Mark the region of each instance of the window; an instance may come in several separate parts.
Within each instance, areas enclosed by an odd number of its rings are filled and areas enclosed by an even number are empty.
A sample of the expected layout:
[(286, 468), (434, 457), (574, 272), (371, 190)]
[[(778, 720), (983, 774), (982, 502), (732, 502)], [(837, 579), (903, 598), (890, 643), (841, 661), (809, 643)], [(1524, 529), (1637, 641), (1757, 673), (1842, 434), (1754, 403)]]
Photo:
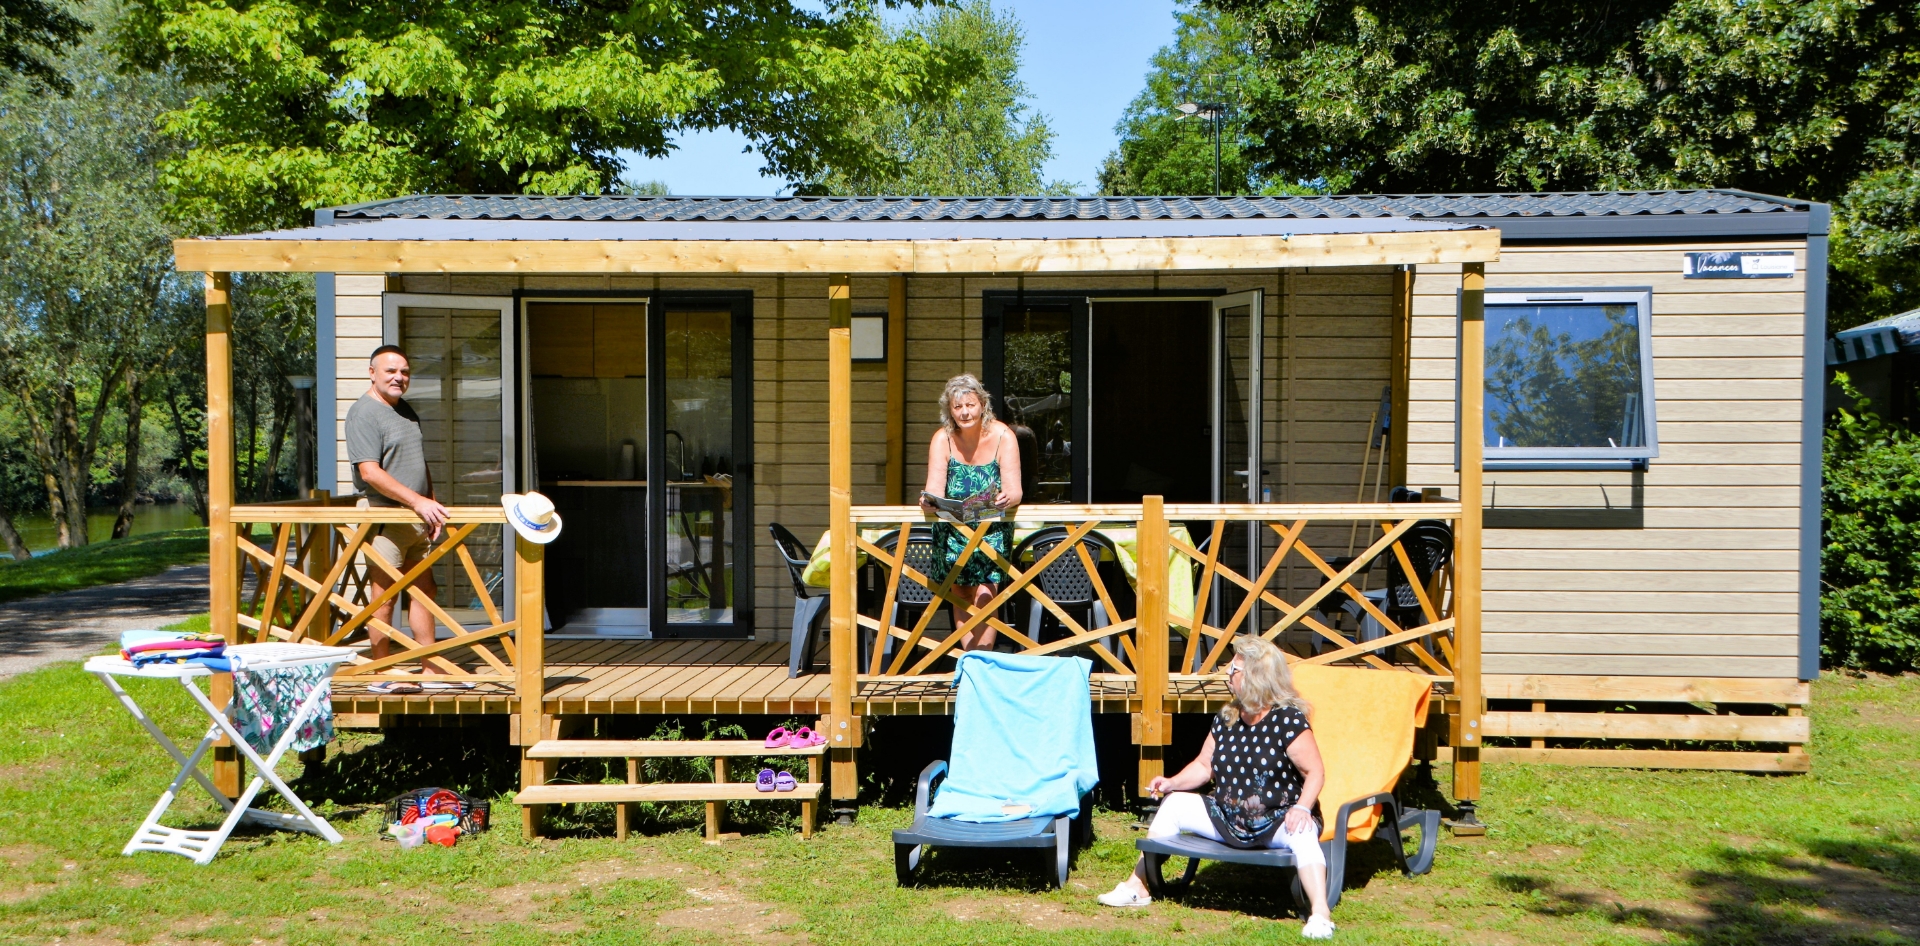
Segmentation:
[(1489, 290), (1485, 296), (1485, 370), (1484, 453), (1488, 468), (1608, 468), (1637, 466), (1658, 455), (1650, 346), (1650, 290), (1621, 291)]

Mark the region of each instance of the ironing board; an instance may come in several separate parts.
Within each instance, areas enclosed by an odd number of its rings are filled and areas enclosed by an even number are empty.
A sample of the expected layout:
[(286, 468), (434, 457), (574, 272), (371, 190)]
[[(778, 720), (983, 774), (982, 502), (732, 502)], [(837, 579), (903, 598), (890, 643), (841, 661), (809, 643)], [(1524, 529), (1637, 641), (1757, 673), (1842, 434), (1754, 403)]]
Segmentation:
[[(328, 822), (311, 811), (273, 769), (294, 742), (302, 725), (314, 716), (331, 691), (324, 678), (306, 694), (271, 751), (264, 759), (248, 744), (226, 715), (226, 707), (217, 707), (193, 679), (212, 676), (216, 671), (196, 664), (151, 664), (140, 668), (116, 654), (87, 659), (83, 669), (96, 675), (181, 768), (122, 852), (126, 857), (143, 850), (179, 854), (203, 865), (212, 861), (231, 833), (242, 821), (278, 829), (314, 833), (335, 844), (344, 839)], [(193, 753), (184, 753), (154, 722), (119, 683), (118, 676), (177, 680), (212, 723)], [(270, 642), (227, 646), (225, 656), (247, 672), (321, 664), (335, 665), (350, 660), (354, 652), (349, 648)], [(254, 767), (255, 775), (238, 800), (228, 800), (199, 768), (200, 761), (223, 733)], [(190, 777), (197, 782), (227, 814), (218, 830), (194, 831), (166, 827), (160, 823)], [(260, 790), (268, 783), (298, 814), (259, 811), (250, 807)]]

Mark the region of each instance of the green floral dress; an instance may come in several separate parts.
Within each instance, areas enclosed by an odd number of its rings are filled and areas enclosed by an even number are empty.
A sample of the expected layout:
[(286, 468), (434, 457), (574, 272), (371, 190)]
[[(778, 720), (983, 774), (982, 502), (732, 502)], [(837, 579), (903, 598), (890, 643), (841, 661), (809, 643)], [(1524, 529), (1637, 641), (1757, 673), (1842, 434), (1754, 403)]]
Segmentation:
[[(997, 459), (978, 465), (966, 464), (950, 456), (947, 472), (945, 498), (960, 500), (990, 488), (997, 491), (1002, 483)], [(936, 521), (932, 526), (932, 535), (942, 557), (941, 574), (930, 576), (937, 581), (948, 572), (958, 560), (967, 543), (966, 537), (952, 525), (944, 521)], [(955, 581), (955, 585), (1000, 584), (1005, 578), (1004, 574), (982, 550), (976, 549)], [(1010, 548), (1011, 524), (1004, 521), (996, 521), (989, 525), (983, 545), (989, 545), (1004, 558)]]

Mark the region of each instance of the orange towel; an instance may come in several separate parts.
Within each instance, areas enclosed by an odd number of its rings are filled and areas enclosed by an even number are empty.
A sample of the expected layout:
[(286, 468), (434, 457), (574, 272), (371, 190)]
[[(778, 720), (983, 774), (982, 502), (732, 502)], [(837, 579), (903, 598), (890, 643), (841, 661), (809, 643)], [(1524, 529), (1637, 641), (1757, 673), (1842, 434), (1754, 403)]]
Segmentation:
[[(1310, 722), (1328, 774), (1319, 798), (1320, 810), (1326, 821), (1322, 841), (1332, 840), (1334, 818), (1340, 804), (1393, 787), (1411, 759), (1415, 730), (1425, 723), (1432, 678), (1418, 673), (1294, 664), (1291, 669), (1298, 693), (1312, 705)], [(1355, 812), (1349, 824), (1349, 841), (1370, 840), (1378, 817), (1378, 807)]]

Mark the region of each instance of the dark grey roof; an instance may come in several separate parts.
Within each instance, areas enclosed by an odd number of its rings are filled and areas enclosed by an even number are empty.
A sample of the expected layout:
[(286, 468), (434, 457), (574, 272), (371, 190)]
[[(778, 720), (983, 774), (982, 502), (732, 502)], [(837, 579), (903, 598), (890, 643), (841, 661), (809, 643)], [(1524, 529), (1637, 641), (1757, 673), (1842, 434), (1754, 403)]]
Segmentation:
[(1809, 203), (1723, 190), (1586, 193), (1523, 193), (1270, 197), (996, 197), (974, 198), (910, 197), (747, 197), (464, 195), (414, 196), (334, 209), (335, 221), (404, 218), (427, 219), (670, 222), (775, 221), (809, 222), (1077, 220), (1152, 220), (1420, 218), (1506, 218), (1806, 214)]

